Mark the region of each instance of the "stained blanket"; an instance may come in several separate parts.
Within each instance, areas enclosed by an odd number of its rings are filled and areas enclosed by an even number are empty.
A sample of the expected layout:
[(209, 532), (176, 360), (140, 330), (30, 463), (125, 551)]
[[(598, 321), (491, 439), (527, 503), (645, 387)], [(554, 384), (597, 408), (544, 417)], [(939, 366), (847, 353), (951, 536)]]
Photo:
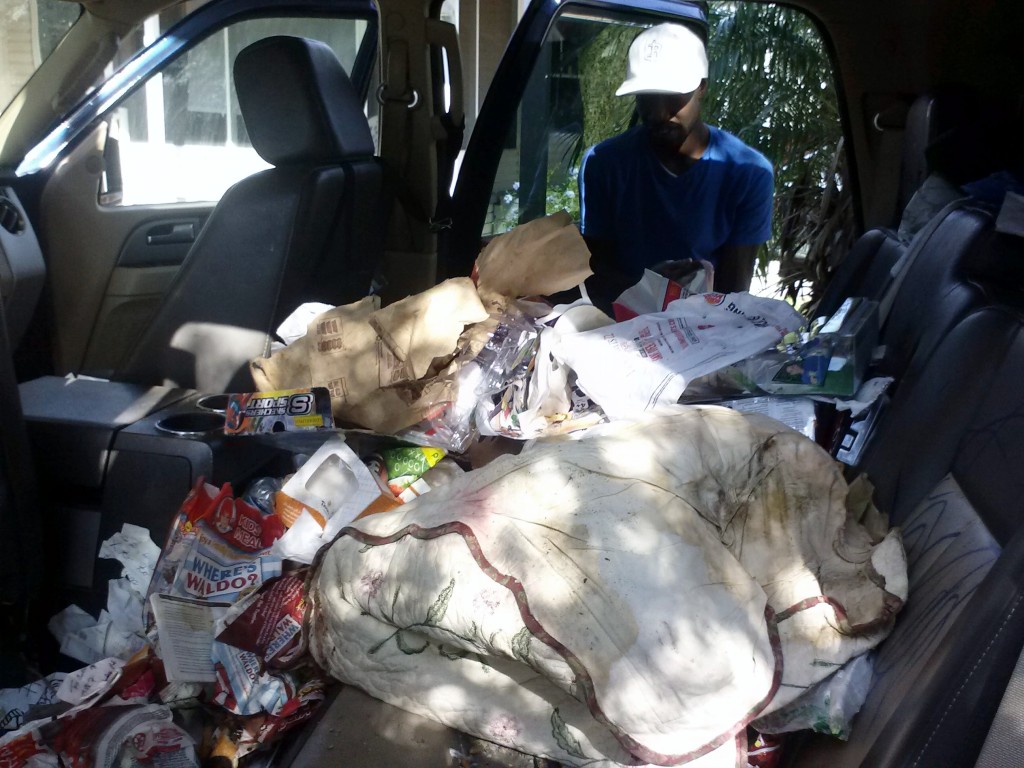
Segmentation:
[(678, 407), (641, 421), (612, 423), (592, 430), (581, 440), (530, 444), (519, 456), (505, 456), (395, 511), (357, 520), (323, 554), (309, 589), (311, 652), (331, 674), (401, 708), (506, 746), (573, 765), (601, 763), (735, 765), (747, 722), (784, 704), (884, 638), (906, 596), (906, 561), (897, 529), (890, 530), (870, 504), (848, 502), (848, 487), (833, 459), (810, 440), (773, 420), (716, 407)]

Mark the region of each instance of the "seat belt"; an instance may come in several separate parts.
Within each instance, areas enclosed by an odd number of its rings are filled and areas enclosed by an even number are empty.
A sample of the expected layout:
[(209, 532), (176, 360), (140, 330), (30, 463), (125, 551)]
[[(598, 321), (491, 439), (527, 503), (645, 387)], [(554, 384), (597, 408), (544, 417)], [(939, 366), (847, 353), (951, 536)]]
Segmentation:
[(962, 207), (968, 202), (970, 198), (960, 198), (949, 203), (933, 216), (921, 230), (917, 232), (907, 249), (891, 268), (889, 279), (879, 303), (879, 329), (883, 328), (904, 280), (922, 249), (922, 244), (927, 242), (935, 231), (952, 211)]
[[(892, 106), (876, 114), (873, 119), (873, 127), (879, 132), (877, 157), (871, 190), (872, 195), (869, 208), (866, 212), (866, 226), (871, 227), (883, 227), (892, 226), (893, 218), (901, 212), (895, 210), (897, 206), (900, 170), (902, 166), (902, 158), (907, 110), (906, 105), (901, 103)], [(893, 184), (891, 178), (894, 168), (896, 169), (897, 183)]]
[[(411, 86), (409, 76), (408, 46), (404, 41), (394, 40), (389, 47), (385, 81), (378, 90), (377, 97), (383, 111), (382, 124), (383, 130), (381, 155), (386, 158), (397, 158), (385, 164), (385, 176), (406, 217), (426, 226), (429, 232), (434, 233), (448, 226), (447, 180), (439, 180), (438, 209), (431, 214), (417, 197), (406, 181), (406, 163), (408, 156), (410, 112), (421, 105), (422, 95)], [(432, 125), (433, 138), (443, 165), (450, 167), (462, 144), (465, 125), (462, 71), (455, 25), (430, 18), (426, 23), (425, 31), (428, 44), (441, 49), (447, 58), (451, 89), (449, 110), (433, 118)], [(423, 243), (417, 242), (418, 249)]]
[(382, 159), (385, 184), (402, 208), (406, 216), (426, 226), (430, 232), (435, 233), (450, 226), (450, 217), (438, 218), (438, 214), (431, 216), (421, 202), (415, 195), (405, 179), (395, 168), (392, 164)]
[[(381, 158), (392, 158), (385, 167), (385, 177), (397, 175), (404, 179), (407, 165), (410, 136), (410, 112), (419, 107), (422, 96), (409, 82), (409, 55), (407, 42), (395, 39), (389, 42), (386, 65), (384, 69), (384, 80), (377, 91), (377, 99), (381, 108)], [(413, 224), (414, 219), (408, 206), (399, 195), (413, 194), (403, 183), (392, 187), (408, 222), (405, 227), (391, 227), (393, 232), (403, 231), (407, 238), (406, 242), (397, 243), (388, 242), (387, 250), (409, 250), (410, 247), (417, 252), (423, 249), (422, 237), (417, 235), (418, 228)]]

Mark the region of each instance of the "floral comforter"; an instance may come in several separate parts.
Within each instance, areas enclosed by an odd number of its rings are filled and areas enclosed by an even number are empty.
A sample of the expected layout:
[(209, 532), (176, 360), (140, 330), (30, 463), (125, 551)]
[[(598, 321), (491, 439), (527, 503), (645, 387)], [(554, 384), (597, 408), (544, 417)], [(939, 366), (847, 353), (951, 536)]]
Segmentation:
[(505, 456), (397, 510), (355, 521), (323, 553), (310, 588), (310, 642), (313, 655), (332, 675), (394, 705), (506, 746), (572, 764), (735, 765), (750, 721), (781, 706), (884, 638), (906, 596), (906, 563), (897, 529), (891, 530), (870, 504), (856, 500), (832, 459), (813, 442), (772, 420), (714, 407), (680, 407), (640, 421), (610, 423), (577, 440), (533, 444), (517, 456)]

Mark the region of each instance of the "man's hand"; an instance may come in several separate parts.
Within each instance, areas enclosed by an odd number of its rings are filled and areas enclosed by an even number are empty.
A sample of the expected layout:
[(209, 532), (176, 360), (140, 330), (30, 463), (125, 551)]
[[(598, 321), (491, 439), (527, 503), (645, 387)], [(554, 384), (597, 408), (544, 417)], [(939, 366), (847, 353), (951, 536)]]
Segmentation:
[(651, 267), (651, 270), (669, 279), (681, 284), (687, 282), (702, 265), (699, 261), (688, 258), (687, 259), (671, 260), (663, 261)]
[(717, 254), (717, 265), (715, 269), (714, 286), (715, 291), (722, 293), (749, 291), (753, 275), (757, 251), (759, 246), (755, 245), (741, 245), (727, 246), (719, 250)]

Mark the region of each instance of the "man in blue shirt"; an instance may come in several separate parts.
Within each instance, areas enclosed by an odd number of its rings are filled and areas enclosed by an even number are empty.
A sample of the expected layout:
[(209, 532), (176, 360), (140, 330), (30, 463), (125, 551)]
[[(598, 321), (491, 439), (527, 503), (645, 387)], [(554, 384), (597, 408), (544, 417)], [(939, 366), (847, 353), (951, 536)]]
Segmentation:
[(757, 248), (770, 237), (773, 200), (773, 168), (765, 157), (728, 132), (703, 123), (700, 106), (707, 90), (708, 65), (704, 42), (686, 26), (665, 23), (641, 32), (630, 47), (626, 79), (615, 95), (635, 94), (640, 124), (587, 150), (579, 178), (583, 235), (590, 248), (595, 275), (587, 283), (588, 292), (598, 306), (606, 305), (651, 267), (675, 279), (693, 271), (701, 258), (714, 264), (714, 290), (724, 292), (749, 290)]

